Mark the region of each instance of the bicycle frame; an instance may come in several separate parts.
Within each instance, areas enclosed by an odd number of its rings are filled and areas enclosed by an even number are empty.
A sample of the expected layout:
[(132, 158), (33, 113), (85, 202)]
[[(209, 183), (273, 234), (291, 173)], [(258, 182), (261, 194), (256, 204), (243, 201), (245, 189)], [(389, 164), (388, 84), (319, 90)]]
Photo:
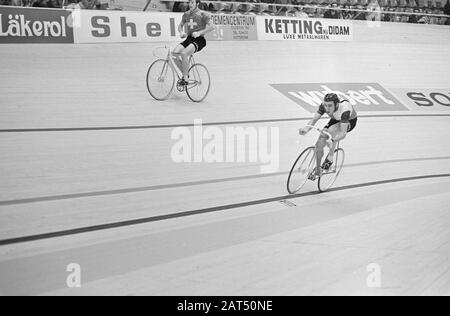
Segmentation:
[[(319, 192), (325, 192), (334, 184), (341, 171), (344, 164), (345, 156), (345, 152), (340, 146), (340, 142), (338, 142), (334, 154), (335, 162), (330, 169), (326, 171), (322, 170), (323, 171), (319, 177), (316, 172), (317, 156), (317, 146), (312, 146), (305, 148), (295, 161), (289, 173), (289, 176), (287, 182), (287, 189), (290, 194), (295, 194), (305, 185), (308, 180), (314, 181), (318, 180), (317, 184)], [(310, 125), (305, 126), (307, 127), (316, 130), (322, 135), (331, 139), (332, 135), (326, 131)], [(331, 150), (332, 146), (328, 145)], [(328, 174), (330, 176), (323, 177)]]
[[(160, 58), (154, 53), (159, 49), (167, 49), (167, 54), (165, 59), (171, 66), (179, 80), (183, 77), (182, 70), (181, 70), (174, 61), (174, 58), (178, 58), (178, 54), (174, 54), (171, 49), (170, 47), (166, 46), (162, 47), (159, 47), (154, 50), (153, 55), (158, 58)], [(195, 63), (194, 57), (192, 54), (189, 59), (189, 68), (193, 66)]]
[[(151, 64), (147, 72), (147, 88), (150, 94), (157, 100), (164, 100), (170, 95), (174, 87), (180, 92), (186, 92), (190, 99), (195, 102), (201, 102), (205, 98), (209, 91), (210, 87), (210, 76), (207, 68), (202, 64), (197, 64), (192, 54), (188, 59), (189, 65), (188, 74), (187, 83), (183, 84), (180, 80), (184, 77), (182, 69), (179, 66), (180, 62), (179, 58), (180, 54), (173, 53), (173, 50), (168, 46), (162, 46), (154, 49), (153, 54), (157, 59)], [(166, 89), (168, 91), (160, 90), (165, 94), (160, 97), (152, 93), (149, 82), (159, 83), (161, 85), (155, 87), (155, 89), (159, 89), (166, 84), (166, 78), (172, 81), (167, 84), (172, 84), (170, 91)], [(152, 73), (153, 79), (149, 78), (150, 72), (154, 64), (159, 65), (157, 70)], [(163, 53), (158, 54), (158, 50), (163, 50)]]
[[(332, 135), (330, 133), (319, 128), (311, 125), (304, 126), (315, 130), (318, 131), (321, 135), (326, 136), (330, 139), (332, 139)], [(336, 161), (338, 161), (340, 149), (341, 149), (340, 145), (340, 141), (338, 141), (335, 150), (337, 152), (336, 155)], [(327, 174), (336, 173), (336, 165), (332, 165), (334, 166), (331, 168), (335, 170), (329, 170), (323, 174)], [(315, 156), (314, 157), (315, 159)]]

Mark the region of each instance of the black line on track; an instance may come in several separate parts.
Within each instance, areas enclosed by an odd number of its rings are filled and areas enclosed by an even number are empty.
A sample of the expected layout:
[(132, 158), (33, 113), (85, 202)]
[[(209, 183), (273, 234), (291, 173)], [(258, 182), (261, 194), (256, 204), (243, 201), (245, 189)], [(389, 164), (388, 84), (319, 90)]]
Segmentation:
[[(251, 201), (194, 210), (162, 215), (117, 222), (84, 227), (47, 233), (26, 236), (8, 239), (0, 240), (0, 246), (41, 240), (79, 234), (110, 229), (135, 225), (166, 220), (171, 219), (185, 217), (195, 215), (215, 212), (244, 207), (291, 199), (321, 194), (320, 192), (315, 191), (300, 194), (279, 196), (275, 197)], [(331, 189), (329, 192), (334, 192), (352, 189), (386, 184), (425, 179), (450, 177), (450, 174), (437, 174), (435, 175), (428, 175), (408, 177), (377, 181), (343, 186)]]
[[(54, 132), (68, 132), (91, 131), (103, 131), (126, 130), (156, 129), (161, 129), (183, 127), (191, 128), (195, 126), (192, 122), (187, 124), (148, 125), (126, 126), (114, 126), (92, 127), (78, 127), (56, 128), (35, 128), (13, 129), (0, 129), (0, 133), (31, 133)], [(278, 119), (253, 120), (239, 121), (217, 122), (206, 122), (202, 123), (202, 126), (239, 125), (248, 124), (274, 123), (279, 122), (304, 121), (308, 121), (312, 118), (282, 118)], [(441, 117), (450, 116), (450, 114), (446, 114), (400, 114), (378, 115), (360, 115), (359, 118), (397, 117)]]
[[(205, 180), (197, 181), (168, 184), (149, 186), (129, 188), (110, 190), (85, 192), (68, 194), (27, 198), (0, 201), (0, 206), (6, 206), (44, 202), (48, 202), (55, 201), (82, 198), (112, 195), (143, 192), (167, 189), (201, 185), (212, 184), (236, 181), (264, 178), (283, 175), (286, 175), (290, 172), (288, 171), (274, 173), (242, 176), (218, 179)], [(448, 160), (450, 157), (429, 157), (425, 158), (419, 158), (399, 159), (380, 161), (358, 163), (345, 165), (346, 168), (373, 165), (395, 163), (403, 162), (420, 161), (443, 160)]]

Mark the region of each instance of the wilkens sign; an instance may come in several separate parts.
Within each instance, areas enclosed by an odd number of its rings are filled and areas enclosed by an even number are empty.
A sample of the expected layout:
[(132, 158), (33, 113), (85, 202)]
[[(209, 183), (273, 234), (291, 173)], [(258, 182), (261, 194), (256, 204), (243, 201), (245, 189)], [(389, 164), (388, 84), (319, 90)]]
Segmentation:
[(380, 85), (376, 83), (328, 83), (300, 84), (271, 84), (271, 86), (287, 97), (300, 105), (307, 110), (312, 113), (316, 112), (324, 97), (327, 93), (334, 92), (342, 99), (346, 99), (359, 111), (404, 111), (408, 109), (389, 92)]
[(68, 23), (68, 19), (70, 12), (63, 10), (29, 9), (27, 8), (14, 8), (0, 7), (0, 43), (73, 43), (73, 30)]

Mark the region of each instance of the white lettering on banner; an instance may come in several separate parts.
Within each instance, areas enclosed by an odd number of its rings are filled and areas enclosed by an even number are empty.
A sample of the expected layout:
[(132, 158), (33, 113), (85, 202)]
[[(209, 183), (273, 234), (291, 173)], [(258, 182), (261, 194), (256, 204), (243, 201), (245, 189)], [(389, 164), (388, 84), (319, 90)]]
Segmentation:
[(404, 111), (409, 110), (396, 97), (378, 83), (290, 83), (288, 84), (269, 84), (275, 89), (310, 112), (316, 112), (324, 97), (328, 93), (336, 93), (340, 99), (347, 100), (359, 111)]
[(27, 20), (24, 15), (15, 14), (15, 15), (9, 14), (7, 18), (7, 25), (8, 25), (6, 30), (3, 29), (3, 16), (4, 15), (0, 14), (0, 35), (5, 37), (9, 36), (16, 37), (37, 37), (41, 36), (50, 37), (48, 36), (57, 37), (67, 37), (66, 22), (66, 18), (63, 16), (60, 17), (61, 21), (35, 21), (31, 24), (31, 20)]
[(380, 102), (391, 105), (395, 105), (395, 102), (385, 97), (382, 92), (369, 85), (368, 84), (367, 89), (363, 90), (349, 90), (345, 93), (341, 91), (333, 90), (326, 85), (321, 85), (322, 91), (308, 91), (304, 92), (300, 91), (296, 92), (287, 92), (292, 96), (299, 99), (304, 102), (311, 106), (316, 107), (320, 106), (325, 95), (332, 92), (336, 93), (341, 99), (346, 99), (353, 105), (360, 103), (367, 105), (379, 105)]
[(110, 12), (86, 11), (79, 12), (80, 25), (74, 29), (76, 43), (117, 42), (141, 42), (164, 41), (179, 41), (176, 27), (181, 21), (182, 14), (178, 13), (168, 13), (164, 12), (150, 13), (114, 11)]

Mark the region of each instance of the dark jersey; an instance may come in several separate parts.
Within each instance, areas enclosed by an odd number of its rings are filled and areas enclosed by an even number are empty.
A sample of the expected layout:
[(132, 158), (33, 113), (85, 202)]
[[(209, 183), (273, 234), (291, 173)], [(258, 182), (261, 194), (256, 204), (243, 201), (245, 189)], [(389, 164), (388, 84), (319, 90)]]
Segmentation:
[(182, 22), (186, 27), (187, 25), (187, 35), (192, 35), (193, 32), (196, 32), (204, 30), (210, 21), (211, 17), (210, 17), (209, 13), (202, 11), (198, 8), (193, 11), (188, 11), (184, 13), (182, 18)]

